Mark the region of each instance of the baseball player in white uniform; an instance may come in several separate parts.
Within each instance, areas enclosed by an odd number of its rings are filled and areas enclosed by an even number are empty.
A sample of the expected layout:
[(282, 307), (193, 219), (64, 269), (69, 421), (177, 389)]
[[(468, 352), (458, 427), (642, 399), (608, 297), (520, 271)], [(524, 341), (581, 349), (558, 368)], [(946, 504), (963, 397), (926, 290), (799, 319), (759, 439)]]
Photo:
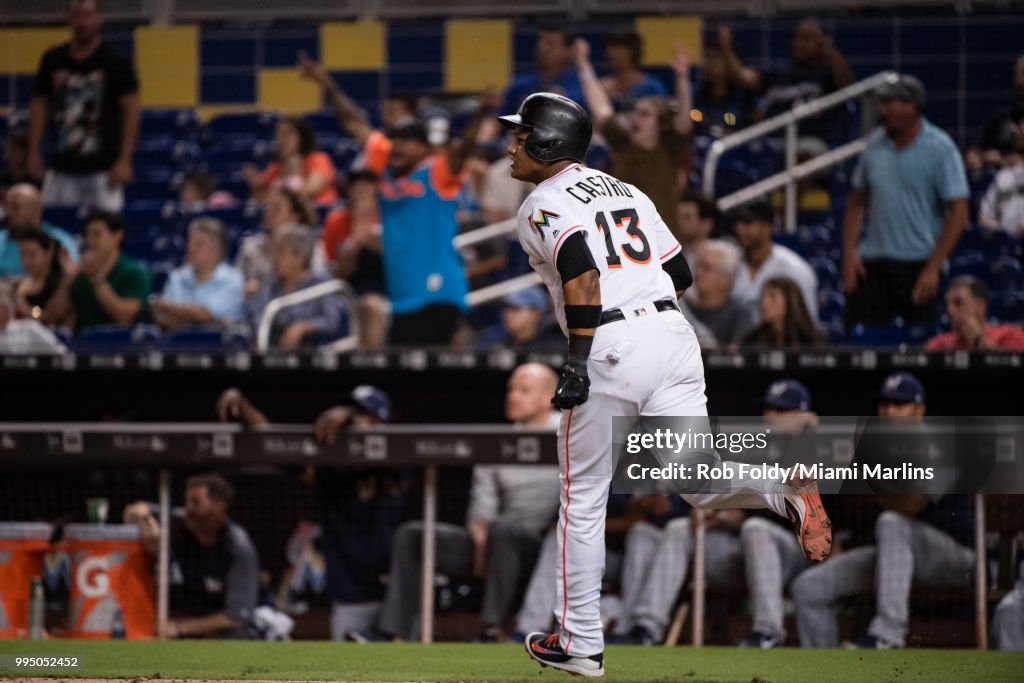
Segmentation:
[[(498, 118), (516, 134), (507, 149), (513, 178), (538, 185), (521, 206), (517, 218), (520, 241), (555, 301), (557, 318), (568, 338), (568, 355), (552, 402), (563, 410), (558, 436), (561, 500), (557, 531), (559, 544), (555, 617), (560, 629), (554, 633), (530, 633), (524, 641), (528, 654), (543, 665), (586, 676), (602, 676), (604, 643), (599, 609), (601, 578), (605, 562), (604, 532), (606, 503), (612, 476), (612, 416), (707, 416), (703, 365), (696, 336), (675, 302), (693, 281), (679, 245), (646, 195), (633, 186), (582, 165), (593, 132), (589, 115), (576, 103), (560, 95), (539, 92), (526, 98), (516, 114)], [(706, 508), (768, 508), (794, 522), (800, 543), (810, 559), (820, 560), (829, 554), (831, 530), (815, 484), (796, 487), (787, 483), (733, 480), (728, 492), (684, 496), (692, 506)]]

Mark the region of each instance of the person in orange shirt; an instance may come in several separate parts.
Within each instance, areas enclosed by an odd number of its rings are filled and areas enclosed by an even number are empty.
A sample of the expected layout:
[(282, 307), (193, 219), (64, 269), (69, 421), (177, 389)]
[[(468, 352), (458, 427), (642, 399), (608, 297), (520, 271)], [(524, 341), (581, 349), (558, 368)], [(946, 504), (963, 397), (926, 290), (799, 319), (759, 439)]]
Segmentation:
[(308, 123), (296, 117), (289, 117), (278, 122), (275, 131), (276, 159), (261, 172), (251, 165), (247, 165), (244, 170), (245, 177), (255, 198), (262, 198), (270, 190), (285, 186), (320, 205), (331, 204), (339, 200), (335, 184), (335, 167), (330, 155), (315, 149), (315, 132)]
[(383, 347), (386, 339), (390, 305), (387, 299), (382, 259), (381, 226), (375, 198), (378, 178), (371, 170), (352, 172), (347, 179), (347, 205), (333, 210), (325, 217), (322, 244), (325, 257), (331, 271), (338, 277), (347, 281), (359, 296), (358, 305), (360, 348), (366, 350)]
[(937, 335), (928, 341), (925, 346), (926, 350), (983, 349), (1024, 350), (1024, 331), (1018, 324), (1003, 324), (993, 325), (987, 323), (989, 291), (984, 282), (974, 276), (964, 275), (952, 279), (946, 293), (946, 307), (951, 326), (951, 331)]

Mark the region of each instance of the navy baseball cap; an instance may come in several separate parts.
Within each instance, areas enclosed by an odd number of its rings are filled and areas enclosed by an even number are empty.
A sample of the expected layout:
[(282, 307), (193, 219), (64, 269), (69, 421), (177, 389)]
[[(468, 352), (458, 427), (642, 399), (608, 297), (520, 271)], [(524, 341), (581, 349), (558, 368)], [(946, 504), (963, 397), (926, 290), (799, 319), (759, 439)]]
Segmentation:
[(886, 377), (881, 386), (879, 393), (880, 400), (904, 403), (925, 404), (925, 391), (922, 382), (909, 372), (898, 372)]
[(783, 410), (806, 411), (811, 410), (811, 398), (808, 390), (801, 382), (791, 379), (784, 379), (772, 383), (768, 388), (763, 399), (764, 406)]
[(384, 422), (390, 421), (392, 411), (391, 400), (383, 390), (370, 385), (360, 385), (353, 390), (350, 398), (353, 404), (373, 416)]
[(505, 306), (517, 308), (527, 308), (539, 311), (545, 314), (548, 310), (548, 301), (546, 293), (537, 286), (522, 289), (505, 296), (502, 301)]

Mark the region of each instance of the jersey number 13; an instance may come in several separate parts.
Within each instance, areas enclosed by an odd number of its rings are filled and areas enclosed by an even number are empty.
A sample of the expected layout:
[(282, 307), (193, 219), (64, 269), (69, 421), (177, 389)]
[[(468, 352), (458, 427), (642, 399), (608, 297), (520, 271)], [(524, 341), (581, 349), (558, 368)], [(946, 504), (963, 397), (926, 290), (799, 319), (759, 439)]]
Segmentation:
[[(604, 212), (600, 211), (595, 214), (595, 222), (598, 229), (603, 235), (607, 253), (607, 263), (609, 268), (622, 268), (622, 261), (618, 251), (628, 259), (636, 264), (645, 264), (650, 261), (652, 252), (647, 238), (639, 228), (639, 218), (635, 209), (627, 208), (610, 212), (614, 227), (620, 229), (625, 228), (625, 232), (629, 239), (619, 245), (619, 251), (613, 242), (612, 227)], [(639, 241), (639, 249), (635, 246), (633, 240)]]

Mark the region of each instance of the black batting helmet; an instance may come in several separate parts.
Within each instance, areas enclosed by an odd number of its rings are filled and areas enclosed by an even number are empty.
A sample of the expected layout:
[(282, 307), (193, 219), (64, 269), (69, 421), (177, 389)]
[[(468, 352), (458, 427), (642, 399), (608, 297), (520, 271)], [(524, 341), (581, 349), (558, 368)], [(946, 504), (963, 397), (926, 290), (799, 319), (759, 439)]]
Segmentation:
[(589, 115), (580, 105), (568, 98), (557, 94), (544, 92), (532, 94), (525, 98), (516, 114), (498, 117), (502, 124), (510, 128), (522, 127), (531, 130), (525, 142), (526, 152), (533, 158), (542, 162), (553, 162), (567, 159), (582, 162), (589, 147), (592, 135), (592, 123)]

